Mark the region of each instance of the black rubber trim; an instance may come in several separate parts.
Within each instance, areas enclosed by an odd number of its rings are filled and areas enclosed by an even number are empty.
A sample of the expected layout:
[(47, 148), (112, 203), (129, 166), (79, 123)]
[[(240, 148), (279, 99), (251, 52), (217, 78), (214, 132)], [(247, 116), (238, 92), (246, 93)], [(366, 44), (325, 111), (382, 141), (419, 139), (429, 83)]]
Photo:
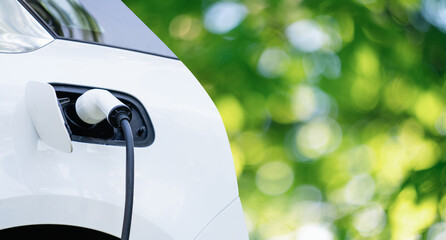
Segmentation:
[(179, 58), (177, 57), (172, 57), (160, 54), (138, 50), (130, 48), (126, 48), (113, 45), (103, 44), (96, 42), (92, 42), (75, 39), (67, 38), (56, 35), (55, 38), (60, 40), (64, 40), (74, 42), (89, 44), (98, 46), (115, 48), (116, 49), (125, 50), (139, 53), (152, 55), (154, 56), (166, 58), (174, 60), (179, 60)]
[(65, 225), (47, 224), (42, 225), (30, 225), (14, 227), (0, 230), (0, 239), (5, 240), (9, 239), (26, 240), (37, 240), (41, 239), (50, 240), (78, 240), (82, 239), (119, 240), (119, 238), (106, 233), (91, 229), (75, 226)]
[(107, 119), (111, 126), (117, 128), (121, 127), (121, 121), (124, 117), (125, 118), (130, 121), (132, 117), (132, 112), (130, 108), (124, 105), (118, 105), (112, 109), (107, 117)]

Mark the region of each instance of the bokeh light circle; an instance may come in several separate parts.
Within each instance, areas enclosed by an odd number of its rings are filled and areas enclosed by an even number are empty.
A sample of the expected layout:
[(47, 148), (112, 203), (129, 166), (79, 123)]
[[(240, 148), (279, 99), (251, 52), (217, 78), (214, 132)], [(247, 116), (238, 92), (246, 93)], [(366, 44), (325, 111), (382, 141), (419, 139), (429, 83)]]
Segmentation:
[(354, 205), (362, 205), (368, 202), (373, 198), (375, 191), (375, 181), (370, 175), (366, 174), (359, 174), (361, 175), (354, 176), (347, 184), (345, 188), (345, 196), (347, 203)]
[(332, 152), (338, 148), (341, 142), (342, 138), (342, 131), (340, 127), (336, 121), (330, 118), (317, 118), (300, 126), (297, 130), (295, 134), (294, 141), (294, 146), (293, 150), (297, 157), (299, 161), (305, 161), (317, 159), (327, 154)]
[(422, 3), (422, 10), (421, 12), (426, 20), (439, 29), (444, 32), (446, 32), (446, 1), (444, 0), (423, 0)]
[(311, 201), (320, 202), (322, 199), (322, 195), (321, 190), (320, 190), (316, 187), (312, 185), (299, 185), (294, 191), (294, 195), (293, 200), (297, 202), (300, 201)]
[(292, 98), (292, 107), (293, 113), (297, 121), (307, 121), (315, 117), (320, 116), (327, 116), (330, 112), (331, 103), (329, 96), (322, 91), (318, 88), (310, 85), (300, 84), (294, 91)]
[(286, 35), (291, 45), (297, 49), (302, 52), (313, 52), (318, 50), (322, 48), (329, 40), (327, 35), (323, 31), (319, 24), (317, 22), (310, 20), (300, 20), (296, 22), (287, 27), (286, 31)]
[(384, 210), (380, 204), (374, 204), (362, 210), (354, 215), (353, 224), (356, 230), (364, 237), (369, 237), (374, 236), (382, 232), (386, 224), (386, 214)]
[(205, 13), (204, 20), (204, 25), (206, 29), (210, 32), (217, 34), (223, 34), (228, 32), (232, 30), (238, 26), (246, 16), (248, 11), (246, 7), (242, 4), (234, 2), (225, 2), (221, 1), (223, 2), (218, 2), (210, 6)]
[(289, 165), (283, 162), (278, 161), (274, 161), (265, 164), (257, 170), (256, 179), (256, 184), (259, 190), (265, 194), (275, 196), (280, 195), (287, 191), (291, 186), (294, 179), (294, 175), (293, 171)]
[(310, 77), (314, 77), (323, 76), (329, 79), (335, 79), (341, 77), (341, 62), (337, 54), (333, 52), (329, 51), (319, 51), (311, 54), (306, 54), (303, 59), (303, 64), (305, 73)]
[(444, 222), (440, 222), (431, 226), (428, 231), (427, 238), (429, 240), (442, 240), (446, 239), (446, 223)]
[(296, 235), (295, 240), (333, 240), (334, 238), (333, 233), (326, 226), (319, 224), (307, 224), (302, 226), (296, 230)]
[(267, 78), (273, 78), (281, 76), (285, 73), (289, 65), (290, 59), (286, 52), (279, 48), (268, 48), (262, 53), (258, 62), (257, 68), (259, 73), (263, 76)]

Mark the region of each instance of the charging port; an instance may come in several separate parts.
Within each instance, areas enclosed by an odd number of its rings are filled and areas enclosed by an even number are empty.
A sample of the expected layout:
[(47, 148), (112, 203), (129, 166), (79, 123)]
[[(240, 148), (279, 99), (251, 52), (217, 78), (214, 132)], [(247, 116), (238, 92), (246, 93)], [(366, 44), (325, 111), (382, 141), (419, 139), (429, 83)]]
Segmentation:
[[(84, 93), (89, 90), (94, 89), (91, 87), (54, 83), (49, 83), (54, 87), (57, 96), (60, 100), (62, 110), (72, 135), (71, 134), (72, 141), (99, 144), (125, 146), (125, 140), (122, 132), (118, 129), (114, 128), (105, 120), (96, 124), (91, 125), (86, 123), (80, 119), (76, 112), (75, 105), (77, 99)], [(141, 102), (132, 96), (121, 92), (105, 89), (130, 108), (132, 113), (132, 117), (130, 124), (132, 128), (135, 147), (146, 147), (151, 145), (154, 140), (154, 129), (152, 123), (148, 114)]]

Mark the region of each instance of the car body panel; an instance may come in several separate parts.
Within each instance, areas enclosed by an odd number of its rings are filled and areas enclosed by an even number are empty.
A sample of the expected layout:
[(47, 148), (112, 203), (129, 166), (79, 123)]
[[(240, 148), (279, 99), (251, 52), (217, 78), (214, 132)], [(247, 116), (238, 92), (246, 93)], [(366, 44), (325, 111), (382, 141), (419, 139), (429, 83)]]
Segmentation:
[[(116, 236), (120, 235), (124, 202), (125, 148), (121, 147), (73, 142), (73, 153), (66, 153), (50, 148), (40, 141), (24, 104), (25, 85), (29, 81), (66, 83), (117, 90), (133, 95), (143, 103), (151, 118), (155, 131), (155, 142), (149, 147), (135, 149), (135, 178), (134, 221), (132, 225), (132, 239), (146, 239), (151, 236), (155, 239), (193, 239), (227, 206), (238, 199), (237, 183), (228, 140), (221, 118), (215, 106), (200, 84), (185, 66), (177, 60), (113, 48), (64, 40), (55, 40), (46, 46), (36, 51), (20, 54), (0, 54), (1, 77), (0, 82), (0, 186), (0, 216), (9, 216), (0, 218), (0, 228), (32, 224), (67, 224), (99, 230)], [(238, 218), (244, 219), (240, 209)]]
[(208, 225), (199, 235), (196, 239), (199, 240), (217, 240), (240, 239), (248, 239), (245, 222), (243, 218), (240, 218), (240, 213), (243, 211), (240, 199), (236, 199), (229, 205), (218, 215), (211, 221)]

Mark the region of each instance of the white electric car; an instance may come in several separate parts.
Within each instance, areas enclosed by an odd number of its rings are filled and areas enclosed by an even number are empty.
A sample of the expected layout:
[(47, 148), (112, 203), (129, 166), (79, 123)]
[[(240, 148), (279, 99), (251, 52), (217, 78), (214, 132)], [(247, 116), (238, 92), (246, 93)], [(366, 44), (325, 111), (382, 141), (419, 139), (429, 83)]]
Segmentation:
[[(122, 129), (111, 127), (109, 118), (98, 123), (81, 118), (78, 102), (85, 93), (93, 89), (104, 90), (130, 109), (132, 117), (130, 123), (134, 141), (134, 174), (133, 215), (130, 227), (130, 239), (238, 240), (248, 238), (229, 144), (220, 115), (208, 95), (192, 74), (158, 38), (119, 0), (0, 0), (0, 239), (120, 239), (126, 200), (126, 139)], [(100, 106), (94, 96), (83, 101)]]

